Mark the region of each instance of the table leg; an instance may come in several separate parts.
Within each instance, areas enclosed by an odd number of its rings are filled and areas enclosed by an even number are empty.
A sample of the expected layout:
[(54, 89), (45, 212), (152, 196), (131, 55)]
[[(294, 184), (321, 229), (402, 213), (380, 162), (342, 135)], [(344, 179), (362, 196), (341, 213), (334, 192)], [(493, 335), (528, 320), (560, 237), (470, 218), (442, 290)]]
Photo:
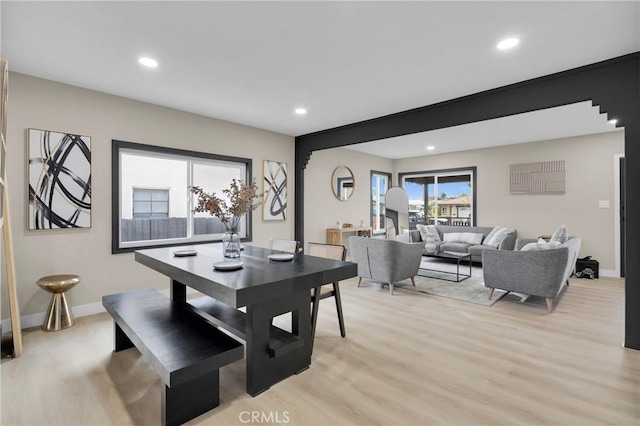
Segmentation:
[[(309, 290), (305, 290), (289, 296), (268, 301), (260, 304), (247, 306), (246, 325), (246, 386), (248, 394), (255, 396), (264, 391), (276, 383), (288, 377), (308, 368), (311, 362), (311, 352), (312, 348), (311, 335)], [(269, 327), (271, 318), (288, 312), (292, 312), (292, 333), (297, 335), (302, 341), (302, 346), (272, 358), (269, 353)]]
[(175, 280), (171, 279), (170, 293), (170, 297), (172, 301), (182, 303), (186, 303), (186, 285), (183, 284)]

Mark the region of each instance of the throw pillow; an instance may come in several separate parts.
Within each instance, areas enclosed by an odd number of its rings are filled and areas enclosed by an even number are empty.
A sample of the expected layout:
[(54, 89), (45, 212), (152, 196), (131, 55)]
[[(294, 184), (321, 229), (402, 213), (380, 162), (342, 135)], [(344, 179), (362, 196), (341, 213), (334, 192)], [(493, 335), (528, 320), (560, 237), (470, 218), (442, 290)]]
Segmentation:
[(465, 243), (469, 244), (476, 245), (480, 244), (484, 235), (481, 233), (445, 233), (443, 237), (445, 242), (452, 242)]
[(536, 251), (540, 250), (540, 249), (537, 242), (530, 242), (532, 243), (528, 243), (521, 248), (521, 251)]
[(545, 239), (540, 239), (536, 242), (529, 243), (522, 247), (521, 251), (535, 251), (552, 249), (560, 247), (562, 243), (555, 241), (556, 242), (549, 241), (548, 243)]
[(416, 228), (420, 233), (422, 241), (427, 241), (427, 238), (428, 234), (432, 234), (435, 238), (435, 242), (441, 242), (441, 239), (439, 234), (437, 230), (434, 225), (426, 225), (418, 224), (417, 223)]
[(420, 232), (421, 240), (426, 242), (427, 238), (428, 231), (425, 226), (426, 225), (418, 224), (416, 225), (416, 229)]
[(428, 233), (432, 233), (433, 234), (435, 238), (435, 242), (441, 242), (441, 239), (438, 230), (437, 230), (435, 225), (425, 225)]
[(485, 245), (492, 246), (498, 248), (503, 240), (511, 233), (513, 233), (513, 229), (505, 227), (497, 226), (492, 229), (492, 230), (487, 236), (484, 240), (482, 244)]
[(568, 232), (565, 225), (560, 225), (554, 232), (549, 242), (555, 242), (564, 243), (568, 241)]

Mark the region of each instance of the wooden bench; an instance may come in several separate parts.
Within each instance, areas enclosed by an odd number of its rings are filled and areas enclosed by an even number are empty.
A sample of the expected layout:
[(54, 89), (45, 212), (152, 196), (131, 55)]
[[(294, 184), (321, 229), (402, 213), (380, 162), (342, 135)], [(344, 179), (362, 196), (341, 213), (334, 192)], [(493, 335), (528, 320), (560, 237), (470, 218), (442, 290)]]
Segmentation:
[(219, 368), (243, 358), (244, 354), (243, 345), (219, 330), (202, 318), (153, 289), (135, 291), (109, 295), (102, 297), (102, 304), (113, 318), (115, 327), (115, 353), (135, 346), (148, 361), (161, 378), (165, 386), (162, 393), (161, 406), (162, 425), (181, 424), (219, 405)]

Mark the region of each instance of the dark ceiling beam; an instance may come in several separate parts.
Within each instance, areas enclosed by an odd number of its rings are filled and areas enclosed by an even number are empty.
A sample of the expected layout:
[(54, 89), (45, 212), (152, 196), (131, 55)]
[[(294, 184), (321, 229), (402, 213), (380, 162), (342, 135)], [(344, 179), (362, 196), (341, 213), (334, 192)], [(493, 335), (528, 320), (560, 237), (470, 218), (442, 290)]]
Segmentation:
[[(625, 127), (626, 189), (626, 217), (640, 218), (640, 51), (616, 58), (494, 89), (411, 110), (335, 128), (296, 137), (295, 170), (295, 239), (304, 242), (304, 170), (314, 151), (344, 146), (493, 119), (590, 100), (611, 118), (618, 119), (617, 127)], [(625, 347), (640, 350), (640, 265), (636, 262), (626, 262), (625, 311)], [(640, 221), (626, 221), (626, 259), (640, 259)]]

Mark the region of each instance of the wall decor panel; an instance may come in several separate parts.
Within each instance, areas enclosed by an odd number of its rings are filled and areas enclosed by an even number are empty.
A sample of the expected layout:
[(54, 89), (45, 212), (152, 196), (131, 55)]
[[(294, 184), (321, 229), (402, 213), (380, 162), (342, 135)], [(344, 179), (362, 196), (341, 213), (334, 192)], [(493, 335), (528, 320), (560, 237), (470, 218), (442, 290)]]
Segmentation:
[(519, 194), (565, 194), (565, 160), (551, 161), (530, 163), (516, 164), (510, 166), (510, 193)]
[(91, 226), (91, 137), (74, 134), (35, 129), (28, 129), (28, 226), (30, 230), (63, 228), (87, 228)]
[(287, 164), (282, 162), (263, 160), (263, 186), (264, 190), (263, 203), (263, 220), (268, 221), (277, 221), (286, 219), (287, 201)]

